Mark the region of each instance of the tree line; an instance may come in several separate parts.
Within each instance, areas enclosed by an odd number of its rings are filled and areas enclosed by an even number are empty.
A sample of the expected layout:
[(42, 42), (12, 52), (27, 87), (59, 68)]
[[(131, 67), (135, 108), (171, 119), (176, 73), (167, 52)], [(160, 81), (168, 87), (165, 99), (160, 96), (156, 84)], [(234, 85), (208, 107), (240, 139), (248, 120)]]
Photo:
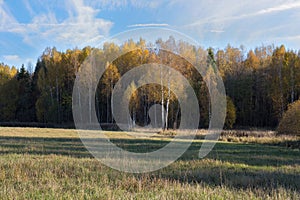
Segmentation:
[[(129, 40), (123, 44), (107, 43), (101, 48), (86, 47), (82, 49), (74, 49), (60, 52), (53, 48), (46, 48), (37, 61), (33, 74), (25, 69), (24, 65), (18, 70), (14, 67), (10, 67), (4, 64), (0, 64), (0, 122), (37, 122), (47, 124), (51, 123), (58, 124), (73, 124), (72, 107), (72, 95), (74, 83), (76, 76), (81, 69), (83, 63), (93, 52), (105, 62), (106, 69), (97, 86), (95, 98), (95, 107), (99, 123), (115, 124), (112, 113), (111, 100), (112, 92), (116, 83), (128, 71), (138, 66), (149, 63), (158, 63), (172, 67), (187, 79), (195, 92), (198, 99), (200, 114), (199, 128), (208, 127), (210, 116), (210, 104), (207, 84), (217, 84), (208, 78), (214, 70), (218, 70), (224, 82), (227, 96), (227, 116), (225, 122), (225, 128), (240, 127), (276, 127), (281, 119), (289, 104), (299, 99), (300, 91), (300, 53), (292, 50), (287, 50), (284, 45), (277, 47), (271, 46), (261, 46), (247, 52), (243, 46), (237, 48), (229, 45), (223, 49), (205, 49), (201, 47), (196, 47), (182, 41), (177, 41), (172, 37), (165, 41), (158, 39), (154, 45), (161, 47), (160, 52), (148, 47), (145, 40), (141, 39), (137, 41)], [(130, 103), (128, 107), (133, 123), (128, 126), (140, 125), (145, 126), (151, 123), (164, 128), (175, 128), (179, 126), (181, 113), (180, 107), (177, 97), (172, 91), (172, 84), (179, 78), (165, 74), (160, 77), (166, 84), (162, 86), (158, 84), (148, 84), (137, 88), (138, 82), (132, 81), (127, 90), (130, 95)], [(164, 110), (154, 110), (161, 113), (159, 119), (149, 117), (151, 108), (154, 104), (163, 105)], [(202, 77), (193, 66), (195, 63), (206, 67), (206, 76)], [(184, 95), (183, 88), (174, 88)], [(116, 55), (120, 55), (111, 62), (105, 60), (110, 60)], [(163, 49), (172, 49), (172, 53)], [(199, 55), (206, 55), (202, 58), (198, 59)], [(195, 62), (188, 62), (195, 59)]]

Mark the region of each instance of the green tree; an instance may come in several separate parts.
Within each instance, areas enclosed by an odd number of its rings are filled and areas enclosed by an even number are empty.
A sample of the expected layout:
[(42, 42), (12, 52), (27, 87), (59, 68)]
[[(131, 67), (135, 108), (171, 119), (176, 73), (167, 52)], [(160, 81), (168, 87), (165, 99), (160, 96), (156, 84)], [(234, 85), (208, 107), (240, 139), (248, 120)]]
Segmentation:
[(18, 93), (18, 82), (16, 78), (13, 78), (8, 81), (7, 81), (2, 85), (0, 87), (0, 120), (6, 122), (10, 121), (14, 121), (16, 120), (16, 116), (17, 104), (19, 98)]
[(18, 91), (17, 89), (18, 95), (18, 99), (16, 111), (16, 119), (17, 121), (26, 122), (31, 122), (35, 121), (35, 104), (33, 95), (32, 80), (30, 75), (28, 71), (25, 68), (23, 64), (20, 70), (17, 75), (18, 87)]
[(225, 125), (224, 125), (226, 129), (232, 129), (236, 121), (236, 110), (233, 102), (228, 96), (227, 99), (227, 108), (225, 121)]

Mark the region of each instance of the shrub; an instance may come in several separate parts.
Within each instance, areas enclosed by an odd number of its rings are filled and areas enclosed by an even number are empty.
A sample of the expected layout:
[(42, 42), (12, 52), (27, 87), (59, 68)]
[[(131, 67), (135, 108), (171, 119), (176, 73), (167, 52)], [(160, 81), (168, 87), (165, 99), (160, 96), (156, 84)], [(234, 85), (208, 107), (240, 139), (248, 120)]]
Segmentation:
[(297, 101), (293, 103), (288, 106), (288, 109), (284, 114), (280, 122), (277, 130), (278, 132), (278, 134), (286, 134), (299, 135), (300, 137), (300, 100)]

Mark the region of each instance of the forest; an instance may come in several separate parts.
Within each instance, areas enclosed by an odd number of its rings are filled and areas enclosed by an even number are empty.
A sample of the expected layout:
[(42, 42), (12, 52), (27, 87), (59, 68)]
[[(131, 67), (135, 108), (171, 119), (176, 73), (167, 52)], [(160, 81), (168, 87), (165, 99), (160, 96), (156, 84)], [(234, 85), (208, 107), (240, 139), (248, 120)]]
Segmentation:
[[(227, 98), (227, 114), (224, 128), (259, 127), (275, 129), (278, 125), (280, 120), (290, 104), (299, 99), (300, 91), (300, 51), (290, 50), (284, 46), (264, 45), (247, 51), (244, 46), (236, 47), (228, 45), (223, 49), (196, 47), (182, 41), (176, 41), (171, 35), (168, 40), (157, 39), (156, 43), (162, 47), (171, 46), (178, 53), (171, 54), (163, 50), (158, 53), (147, 47), (145, 40), (141, 39), (137, 41), (129, 40), (121, 45), (113, 43), (105, 43), (102, 48), (86, 47), (82, 49), (69, 49), (64, 52), (58, 51), (55, 47), (46, 49), (37, 60), (35, 69), (32, 73), (23, 65), (18, 69), (13, 66), (9, 66), (4, 63), (0, 64), (0, 123), (25, 123), (54, 124), (58, 125), (73, 124), (72, 107), (72, 95), (75, 78), (82, 64), (91, 53), (95, 52), (104, 60), (114, 55), (122, 55), (111, 62), (106, 62), (106, 69), (98, 84), (95, 97), (95, 105), (98, 121), (103, 124), (115, 124), (112, 116), (111, 99), (112, 90), (119, 79), (129, 70), (146, 63), (161, 63), (172, 67), (186, 77), (196, 93), (198, 99), (200, 114), (199, 129), (208, 127), (210, 116), (210, 106), (208, 90), (204, 80), (208, 78), (200, 75), (190, 62), (177, 55), (182, 55), (194, 59), (197, 53), (201, 52), (207, 55), (202, 61), (202, 65), (212, 66), (213, 71), (218, 69), (225, 86)], [(149, 113), (150, 107), (155, 104), (162, 104), (167, 111), (163, 128), (177, 128), (180, 123), (180, 107), (175, 94), (168, 88), (151, 84), (136, 88), (137, 83), (133, 81), (129, 87), (134, 92), (130, 99), (129, 111), (136, 124), (143, 126), (150, 124)], [(170, 85), (177, 78), (165, 76)]]

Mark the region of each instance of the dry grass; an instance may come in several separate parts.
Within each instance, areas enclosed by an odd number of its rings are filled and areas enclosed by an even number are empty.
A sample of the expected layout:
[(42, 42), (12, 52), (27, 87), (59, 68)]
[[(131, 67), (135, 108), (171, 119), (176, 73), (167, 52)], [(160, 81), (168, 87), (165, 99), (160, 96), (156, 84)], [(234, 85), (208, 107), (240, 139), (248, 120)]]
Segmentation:
[[(221, 133), (219, 140), (220, 141), (239, 143), (254, 143), (259, 144), (278, 145), (287, 147), (300, 149), (300, 136), (293, 135), (289, 135), (277, 134), (278, 133), (274, 131), (256, 130), (226, 130)], [(161, 131), (155, 136), (157, 137), (161, 137), (174, 138), (178, 132), (179, 131), (172, 130), (168, 130), (166, 131)], [(196, 134), (195, 139), (202, 140), (204, 139), (207, 134), (207, 130), (201, 129), (196, 132)], [(185, 131), (181, 131), (181, 133), (187, 133), (187, 135), (189, 131)]]
[[(278, 146), (255, 143), (251, 144), (227, 142), (219, 142), (211, 153), (204, 159), (198, 159), (198, 152), (201, 145), (201, 140), (196, 140), (185, 154), (177, 161), (166, 168), (151, 173), (139, 174), (122, 173), (105, 166), (92, 157), (82, 144), (75, 130), (20, 128), (0, 128), (0, 199), (300, 199), (300, 150)], [(108, 136), (118, 145), (132, 151), (145, 151), (165, 145), (171, 139), (157, 138), (143, 138), (133, 139), (129, 134), (118, 132), (107, 132)], [(135, 145), (141, 142), (145, 145), (144, 149)]]

